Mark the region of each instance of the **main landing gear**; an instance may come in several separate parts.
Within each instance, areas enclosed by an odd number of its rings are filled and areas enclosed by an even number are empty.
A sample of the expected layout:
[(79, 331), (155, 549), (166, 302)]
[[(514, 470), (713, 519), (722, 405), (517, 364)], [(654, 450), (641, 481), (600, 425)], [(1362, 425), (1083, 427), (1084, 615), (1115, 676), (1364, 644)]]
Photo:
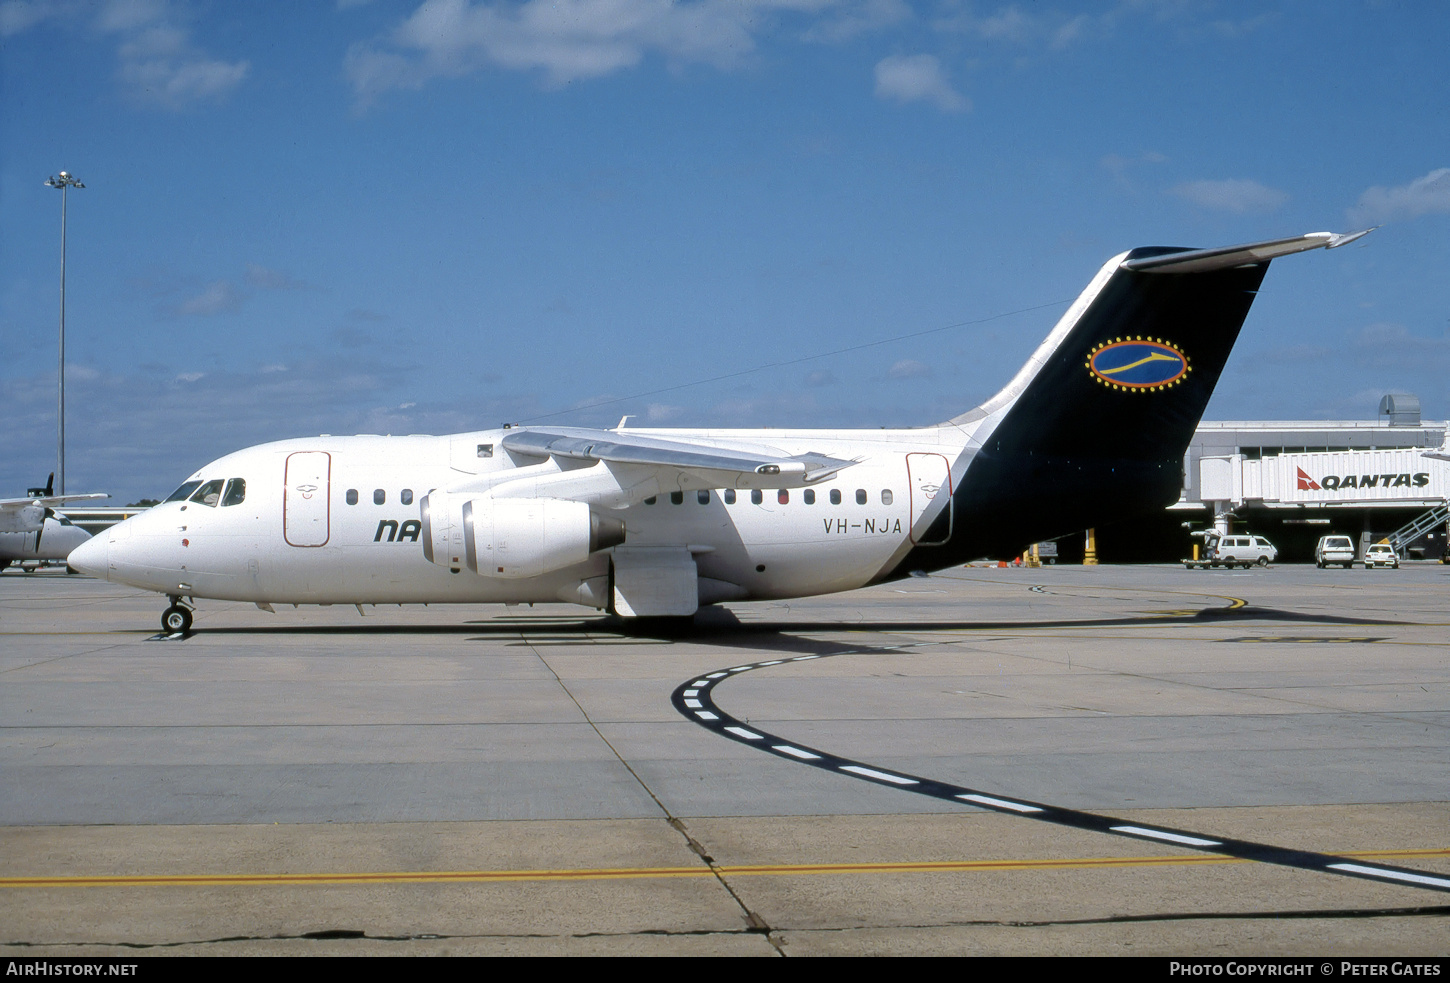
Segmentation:
[(170, 634), (183, 634), (189, 631), (192, 625), (193, 617), (191, 608), (182, 604), (179, 596), (172, 595), (168, 597), (172, 604), (162, 614), (161, 620), (163, 632)]

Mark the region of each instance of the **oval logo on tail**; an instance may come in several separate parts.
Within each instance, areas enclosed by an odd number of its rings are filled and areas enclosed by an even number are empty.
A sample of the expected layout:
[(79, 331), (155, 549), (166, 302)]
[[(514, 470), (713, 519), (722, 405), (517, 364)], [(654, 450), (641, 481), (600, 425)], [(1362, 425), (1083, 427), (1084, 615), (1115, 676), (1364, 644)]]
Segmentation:
[(1158, 390), (1177, 385), (1190, 371), (1188, 358), (1173, 345), (1158, 339), (1138, 339), (1116, 339), (1098, 346), (1090, 354), (1085, 366), (1095, 379), (1104, 385), (1121, 390)]

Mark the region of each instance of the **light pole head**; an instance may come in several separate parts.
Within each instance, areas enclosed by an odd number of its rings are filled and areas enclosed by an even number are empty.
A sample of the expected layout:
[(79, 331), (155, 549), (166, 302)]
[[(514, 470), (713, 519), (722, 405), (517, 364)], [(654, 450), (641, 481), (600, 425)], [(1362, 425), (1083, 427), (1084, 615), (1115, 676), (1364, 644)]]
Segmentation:
[(76, 179), (66, 171), (61, 171), (58, 176), (52, 176), (45, 181), (46, 186), (59, 189), (63, 189), (71, 187), (82, 188), (86, 186)]

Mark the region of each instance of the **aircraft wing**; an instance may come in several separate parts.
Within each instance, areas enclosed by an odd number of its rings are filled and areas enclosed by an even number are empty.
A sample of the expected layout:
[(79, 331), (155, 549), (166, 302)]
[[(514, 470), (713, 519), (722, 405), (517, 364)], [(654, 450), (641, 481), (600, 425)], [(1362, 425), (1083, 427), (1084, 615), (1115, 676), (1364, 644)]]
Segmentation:
[(0, 499), (0, 532), (18, 532), (25, 533), (38, 532), (43, 528), (46, 516), (51, 512), (52, 507), (71, 501), (110, 497), (101, 493), (69, 495), (42, 495), (13, 499)]
[(509, 452), (538, 457), (549, 456), (614, 464), (664, 468), (710, 478), (718, 487), (799, 487), (824, 480), (856, 462), (814, 453), (788, 455), (767, 445), (720, 447), (684, 440), (666, 439), (608, 430), (564, 427), (519, 429), (507, 433), (501, 443)]
[(101, 493), (89, 493), (87, 494), (57, 495), (7, 499), (0, 499), (0, 512), (17, 511), (33, 506), (38, 506), (42, 508), (49, 508), (69, 502), (76, 501), (109, 498), (109, 494)]

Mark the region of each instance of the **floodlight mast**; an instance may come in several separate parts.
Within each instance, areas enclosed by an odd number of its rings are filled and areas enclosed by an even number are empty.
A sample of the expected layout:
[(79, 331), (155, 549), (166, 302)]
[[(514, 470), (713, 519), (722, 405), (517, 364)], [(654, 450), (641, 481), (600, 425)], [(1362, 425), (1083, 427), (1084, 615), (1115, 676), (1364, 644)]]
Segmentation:
[(58, 363), (58, 436), (57, 459), (58, 493), (63, 495), (66, 489), (65, 478), (65, 279), (67, 195), (69, 187), (84, 188), (84, 184), (65, 171), (61, 171), (59, 175), (50, 177), (44, 184), (62, 190), (62, 216)]

